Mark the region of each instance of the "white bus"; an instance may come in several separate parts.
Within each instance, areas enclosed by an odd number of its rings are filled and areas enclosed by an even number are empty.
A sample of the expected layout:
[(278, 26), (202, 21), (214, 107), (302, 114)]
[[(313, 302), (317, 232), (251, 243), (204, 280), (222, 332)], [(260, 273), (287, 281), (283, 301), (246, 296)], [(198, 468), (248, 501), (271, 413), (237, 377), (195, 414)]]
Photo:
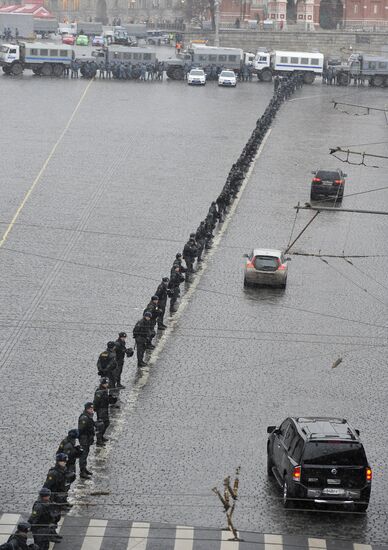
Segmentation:
[(274, 52), (260, 51), (255, 56), (254, 68), (260, 80), (268, 82), (271, 81), (274, 75), (286, 75), (295, 72), (304, 73), (304, 81), (307, 85), (313, 83), (317, 75), (321, 75), (323, 70), (324, 55), (318, 52), (272, 51)]

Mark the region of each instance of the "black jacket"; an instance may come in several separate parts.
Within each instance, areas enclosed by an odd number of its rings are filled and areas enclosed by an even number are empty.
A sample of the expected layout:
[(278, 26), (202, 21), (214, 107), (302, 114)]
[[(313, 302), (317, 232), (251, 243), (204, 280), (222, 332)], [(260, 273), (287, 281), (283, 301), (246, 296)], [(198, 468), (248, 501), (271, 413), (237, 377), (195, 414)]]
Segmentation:
[(92, 445), (94, 441), (95, 429), (95, 423), (93, 417), (89, 415), (85, 410), (80, 416), (78, 421), (79, 439), (81, 446), (87, 446)]
[(46, 480), (43, 486), (51, 490), (55, 501), (58, 497), (62, 499), (67, 491), (67, 480), (66, 476), (67, 468), (61, 469), (57, 463), (54, 467), (49, 470)]
[(117, 401), (118, 400), (109, 394), (109, 389), (103, 388), (101, 386), (95, 391), (94, 400), (94, 408), (97, 413), (100, 411), (109, 409), (109, 405)]
[(0, 550), (28, 550), (29, 546), (31, 548), (27, 543), (27, 538), (21, 534), (20, 534), (14, 533), (16, 534), (11, 535), (6, 543), (0, 545)]
[(172, 290), (177, 287), (185, 280), (183, 275), (181, 273), (173, 271), (171, 274), (170, 280), (168, 286), (168, 288)]
[(185, 244), (183, 251), (183, 258), (186, 258), (192, 261), (194, 261), (194, 260), (197, 255), (197, 246), (189, 241)]
[(150, 336), (151, 331), (150, 322), (142, 317), (136, 324), (133, 330), (133, 336), (136, 340), (140, 340), (140, 341), (148, 339)]
[(116, 354), (116, 350), (108, 350), (108, 349), (103, 352), (100, 355), (97, 362), (98, 374), (101, 376), (107, 376), (114, 371), (117, 366)]
[[(31, 530), (33, 534), (40, 534), (40, 538), (42, 541), (52, 540), (49, 536), (53, 531), (52, 525), (57, 523), (60, 519), (60, 514), (59, 507), (49, 502), (44, 502), (38, 499), (33, 505), (31, 516), (28, 521), (31, 525)], [(42, 534), (47, 534), (47, 537), (43, 537)]]
[(159, 316), (160, 315), (160, 311), (159, 306), (152, 301), (150, 301), (148, 305), (146, 307), (143, 312), (143, 316), (146, 311), (150, 312), (152, 315), (151, 322), (155, 322)]
[(72, 438), (68, 436), (62, 440), (58, 448), (57, 453), (64, 453), (68, 456), (68, 460), (67, 465), (69, 466), (75, 464), (76, 460), (80, 456), (81, 452), (80, 450), (80, 446), (75, 444), (77, 440)]
[(165, 306), (166, 305), (168, 293), (167, 292), (167, 284), (166, 284), (162, 282), (162, 283), (159, 284), (155, 293), (159, 298), (159, 304), (163, 306)]

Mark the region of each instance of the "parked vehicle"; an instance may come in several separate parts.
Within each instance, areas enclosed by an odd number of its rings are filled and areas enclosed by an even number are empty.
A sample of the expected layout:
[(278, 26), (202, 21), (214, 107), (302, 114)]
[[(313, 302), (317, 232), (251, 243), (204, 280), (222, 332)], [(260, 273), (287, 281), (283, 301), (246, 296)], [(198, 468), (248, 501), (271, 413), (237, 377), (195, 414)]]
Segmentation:
[(88, 36), (81, 34), (76, 38), (76, 45), (81, 46), (88, 46), (89, 44), (89, 40)]
[(76, 40), (74, 35), (70, 34), (68, 34), (62, 36), (62, 43), (65, 44), (70, 45), (74, 45)]
[(185, 72), (184, 65), (188, 63), (198, 68), (204, 68), (213, 65), (236, 71), (240, 71), (243, 60), (243, 50), (238, 48), (211, 47), (203, 44), (194, 44), (188, 50), (174, 59), (170, 59), (166, 61), (167, 68), (166, 72), (168, 77), (174, 80), (183, 80)]
[(359, 436), (359, 431), (354, 429), (345, 419), (329, 417), (289, 417), (278, 426), (268, 426), (267, 431), (268, 435), (267, 450), (267, 475), (275, 478), (283, 492), (283, 503), (285, 507), (294, 507), (303, 502), (313, 502), (317, 504), (343, 505), (352, 505), (355, 511), (363, 512), (367, 510), (371, 494), (372, 472)]
[(352, 54), (347, 65), (343, 65), (337, 72), (337, 83), (344, 86), (348, 85), (352, 78), (361, 80), (368, 83), (372, 86), (379, 87), (388, 86), (388, 55), (380, 56), (364, 54)]
[(237, 79), (236, 75), (234, 71), (226, 70), (222, 70), (219, 76), (218, 80), (218, 84), (219, 86), (228, 87), (236, 87), (237, 83)]
[(194, 68), (196, 69), (193, 69), (188, 73), (187, 80), (188, 85), (206, 85), (206, 75), (203, 69), (198, 68)]
[(311, 183), (311, 187), (310, 198), (313, 200), (317, 199), (321, 196), (332, 197), (338, 201), (342, 201), (345, 185), (345, 178), (348, 176), (339, 169), (333, 170), (321, 170), (311, 172), (314, 176)]
[(279, 250), (273, 249), (255, 249), (249, 254), (243, 255), (246, 259), (244, 273), (244, 287), (255, 285), (261, 285), (285, 288), (287, 283), (288, 269), (288, 262), (291, 258), (285, 258), (283, 253)]
[(104, 38), (102, 35), (100, 36), (94, 36), (92, 42), (92, 46), (101, 47), (103, 47), (105, 43)]
[(168, 40), (168, 35), (165, 31), (157, 30), (148, 30), (146, 40), (148, 45), (157, 45), (166, 44)]
[(19, 42), (16, 44), (4, 44), (0, 46), (0, 64), (6, 74), (21, 75), (25, 69), (30, 69), (36, 74), (44, 76), (62, 76), (65, 67), (70, 66), (72, 58), (74, 57), (74, 51), (71, 46), (63, 44), (55, 44), (34, 42), (30, 43), (26, 42)]
[(254, 64), (254, 71), (257, 75), (259, 80), (266, 82), (270, 82), (275, 75), (284, 76), (294, 72), (303, 73), (305, 84), (312, 84), (317, 76), (322, 75), (324, 60), (323, 54), (315, 52), (272, 51), (274, 52), (262, 51), (257, 51), (256, 58)]

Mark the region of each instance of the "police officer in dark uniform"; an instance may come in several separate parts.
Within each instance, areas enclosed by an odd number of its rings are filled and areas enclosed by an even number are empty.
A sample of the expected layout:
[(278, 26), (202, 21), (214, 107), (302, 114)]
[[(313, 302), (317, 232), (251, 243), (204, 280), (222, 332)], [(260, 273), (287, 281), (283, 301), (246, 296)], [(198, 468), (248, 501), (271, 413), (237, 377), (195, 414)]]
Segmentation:
[(82, 451), (79, 459), (80, 473), (80, 477), (84, 479), (89, 479), (92, 474), (87, 468), (87, 458), (90, 450), (90, 446), (94, 444), (95, 427), (95, 423), (93, 418), (94, 412), (93, 402), (87, 402), (84, 407), (84, 410), (81, 414), (78, 421), (79, 439)]
[(67, 462), (68, 458), (65, 453), (60, 453), (56, 455), (56, 462), (54, 467), (50, 468), (44, 486), (45, 487), (51, 490), (52, 498), (53, 502), (59, 504), (65, 509), (73, 506), (67, 502), (67, 496), (70, 486), (67, 480)]
[(116, 385), (115, 373), (117, 368), (117, 364), (116, 353), (115, 349), (116, 345), (113, 341), (107, 342), (107, 349), (99, 355), (98, 362), (97, 360), (98, 375), (109, 379), (109, 384), (111, 388), (114, 388)]
[(66, 454), (68, 458), (67, 463), (67, 467), (66, 478), (69, 485), (75, 481), (76, 477), (76, 461), (81, 455), (82, 451), (80, 445), (76, 445), (76, 442), (79, 437), (79, 433), (78, 429), (73, 429), (68, 432), (68, 436), (62, 440), (57, 450), (57, 454), (62, 453)]
[(173, 268), (168, 286), (169, 293), (170, 299), (170, 313), (176, 311), (175, 306), (178, 299), (180, 295), (180, 290), (179, 285), (186, 279), (181, 272), (181, 268), (179, 264), (176, 264)]
[(145, 311), (142, 318), (136, 324), (133, 330), (133, 336), (135, 340), (136, 349), (137, 355), (137, 366), (142, 367), (146, 365), (144, 361), (144, 356), (151, 333), (150, 321), (152, 316), (151, 312)]
[(200, 224), (197, 229), (195, 236), (196, 241), (197, 245), (197, 262), (202, 262), (202, 255), (205, 247), (206, 241), (206, 236), (207, 232), (206, 231), (205, 222), (201, 220)]
[(56, 533), (57, 524), (60, 519), (60, 514), (59, 507), (51, 502), (51, 493), (50, 489), (43, 487), (39, 492), (39, 498), (33, 505), (31, 516), (28, 521), (31, 525), (31, 529), (35, 543), (40, 550), (49, 550), (49, 542), (61, 542), (62, 536)]
[(19, 522), (17, 526), (16, 532), (9, 537), (7, 542), (3, 544), (0, 544), (0, 550), (39, 550), (39, 547), (35, 544), (27, 544), (28, 535), (31, 525), (27, 522)]
[(147, 349), (153, 349), (156, 347), (152, 344), (152, 340), (155, 335), (155, 326), (158, 320), (160, 314), (159, 303), (159, 298), (156, 294), (151, 297), (151, 300), (143, 311), (143, 316), (145, 312), (151, 312), (150, 326), (151, 330), (147, 345)]
[(182, 253), (177, 253), (171, 269), (171, 276), (175, 270), (175, 266), (179, 266), (179, 269), (180, 273), (185, 273), (187, 272), (187, 268), (182, 264)]
[(197, 255), (197, 249), (196, 245), (195, 238), (190, 236), (189, 240), (185, 245), (183, 251), (183, 259), (184, 259), (187, 266), (186, 280), (188, 280), (188, 277), (191, 272), (192, 274), (194, 270), (193, 267), (194, 262)]
[(110, 424), (109, 415), (109, 405), (116, 402), (117, 398), (109, 393), (109, 382), (108, 378), (101, 378), (99, 386), (95, 392), (94, 399), (94, 409), (97, 413), (96, 432), (96, 436), (97, 440), (96, 445), (100, 447), (105, 447), (105, 442), (109, 439), (104, 437), (105, 432)]
[(156, 293), (155, 291), (155, 296), (158, 296), (159, 302), (158, 300), (159, 315), (157, 321), (159, 331), (160, 330), (164, 330), (168, 327), (164, 323), (164, 318), (167, 301), (168, 293), (168, 289), (169, 277), (163, 277), (161, 282), (157, 288)]
[(121, 378), (124, 362), (125, 356), (132, 357), (134, 353), (134, 351), (131, 347), (127, 348), (126, 343), (127, 334), (124, 332), (120, 332), (118, 338), (115, 342), (116, 359), (117, 365), (114, 375), (115, 380), (117, 388), (121, 389), (125, 389), (125, 387), (121, 382)]

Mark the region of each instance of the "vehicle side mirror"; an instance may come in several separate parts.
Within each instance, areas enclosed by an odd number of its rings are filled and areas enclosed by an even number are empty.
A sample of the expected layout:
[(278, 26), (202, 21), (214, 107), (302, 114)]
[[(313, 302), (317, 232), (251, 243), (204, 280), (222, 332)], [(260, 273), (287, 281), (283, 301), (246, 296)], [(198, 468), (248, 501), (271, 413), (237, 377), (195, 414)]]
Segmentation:
[(276, 426), (268, 426), (267, 429), (267, 433), (270, 434), (277, 431), (276, 428)]
[(310, 172), (313, 174), (311, 175), (316, 175), (317, 172), (315, 171)]
[(360, 430), (359, 429), (355, 429), (356, 434), (359, 436), (360, 436)]
[(347, 173), (346, 175), (344, 172), (343, 177), (347, 177)]
[(285, 261), (289, 262), (290, 261), (293, 259), (290, 257), (286, 258), (285, 257)]
[(243, 254), (243, 258), (249, 258), (249, 255), (247, 254)]

